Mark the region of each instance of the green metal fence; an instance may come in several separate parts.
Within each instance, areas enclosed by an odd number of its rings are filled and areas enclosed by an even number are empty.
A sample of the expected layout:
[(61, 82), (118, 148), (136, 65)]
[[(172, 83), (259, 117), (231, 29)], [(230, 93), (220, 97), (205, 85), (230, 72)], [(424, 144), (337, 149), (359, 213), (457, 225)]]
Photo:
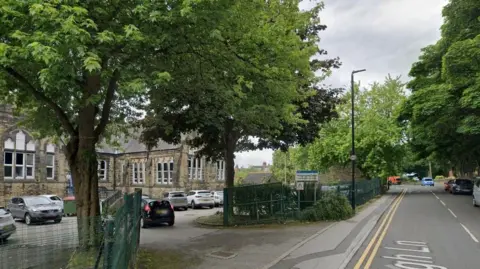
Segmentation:
[[(310, 182), (305, 182), (303, 191), (298, 191), (291, 187), (280, 183), (275, 183), (252, 185), (247, 185), (224, 189), (224, 225), (271, 223), (284, 221), (290, 219), (296, 219), (300, 211), (314, 204), (322, 195), (325, 191), (335, 191), (347, 196), (350, 201), (352, 200), (351, 192), (352, 186), (350, 182), (341, 183), (330, 185), (326, 185)], [(381, 181), (378, 179), (371, 180), (361, 180), (356, 182), (356, 205), (362, 205), (381, 193)]]

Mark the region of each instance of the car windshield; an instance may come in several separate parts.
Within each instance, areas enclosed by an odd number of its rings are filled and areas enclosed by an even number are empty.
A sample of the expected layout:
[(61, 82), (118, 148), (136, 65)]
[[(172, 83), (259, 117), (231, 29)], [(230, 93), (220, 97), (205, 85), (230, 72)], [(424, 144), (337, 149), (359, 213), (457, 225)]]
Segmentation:
[(468, 185), (472, 183), (470, 180), (462, 179), (460, 179), (456, 181), (456, 184), (461, 185)]
[(185, 193), (181, 192), (183, 193), (170, 193), (170, 197), (185, 197)]
[(28, 197), (24, 199), (27, 205), (42, 205), (49, 204), (53, 203), (47, 198), (43, 197)]
[(196, 193), (200, 196), (210, 196), (211, 195), (209, 191), (200, 191)]
[(432, 181), (432, 178), (424, 178), (424, 181)]

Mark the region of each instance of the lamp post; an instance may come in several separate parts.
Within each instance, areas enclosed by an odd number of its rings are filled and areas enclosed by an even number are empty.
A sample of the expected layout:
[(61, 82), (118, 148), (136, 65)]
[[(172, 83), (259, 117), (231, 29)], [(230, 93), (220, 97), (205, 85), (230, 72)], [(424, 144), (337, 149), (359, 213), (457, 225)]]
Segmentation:
[(351, 76), (351, 118), (352, 124), (351, 122), (352, 134), (351, 155), (350, 157), (352, 165), (352, 188), (351, 192), (352, 200), (351, 198), (353, 212), (355, 212), (356, 206), (356, 198), (355, 171), (355, 162), (356, 158), (355, 151), (355, 131), (354, 110), (354, 99), (355, 101), (354, 94), (354, 74), (366, 71), (366, 69), (362, 69), (360, 70), (356, 70), (352, 71)]

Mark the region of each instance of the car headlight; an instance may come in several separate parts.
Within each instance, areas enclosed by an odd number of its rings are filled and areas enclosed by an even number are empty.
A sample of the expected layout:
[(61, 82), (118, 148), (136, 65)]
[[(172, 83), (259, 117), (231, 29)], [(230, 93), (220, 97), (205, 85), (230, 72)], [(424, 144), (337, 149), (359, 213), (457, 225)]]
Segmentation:
[(40, 210), (37, 208), (31, 208), (30, 210), (34, 212), (38, 212)]

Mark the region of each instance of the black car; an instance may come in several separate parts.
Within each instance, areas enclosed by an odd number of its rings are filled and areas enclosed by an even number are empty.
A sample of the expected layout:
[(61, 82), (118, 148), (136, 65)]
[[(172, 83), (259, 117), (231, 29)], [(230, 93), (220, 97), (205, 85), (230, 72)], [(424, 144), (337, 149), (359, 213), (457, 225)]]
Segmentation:
[(150, 226), (158, 225), (164, 223), (168, 224), (169, 226), (173, 226), (175, 221), (175, 217), (173, 205), (169, 201), (163, 200), (148, 199), (143, 198), (141, 203), (142, 209), (141, 228), (147, 228)]
[(451, 185), (450, 189), (450, 193), (454, 194), (463, 193), (469, 194), (473, 194), (473, 181), (468, 179), (456, 179)]

